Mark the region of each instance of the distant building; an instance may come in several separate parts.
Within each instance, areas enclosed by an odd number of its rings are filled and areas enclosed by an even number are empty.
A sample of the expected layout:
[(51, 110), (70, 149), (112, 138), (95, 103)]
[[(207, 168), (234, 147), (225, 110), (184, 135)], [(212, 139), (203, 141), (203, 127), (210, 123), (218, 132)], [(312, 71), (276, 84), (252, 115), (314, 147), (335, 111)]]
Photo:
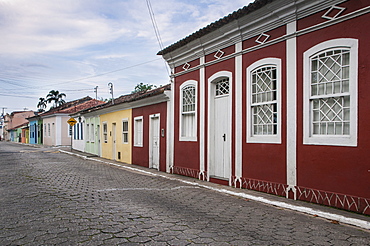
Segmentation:
[(78, 133), (78, 137), (82, 137), (84, 133), (77, 130), (81, 128), (82, 122), (80, 121), (75, 125), (73, 133), (70, 126), (67, 122), (70, 117), (69, 115), (78, 111), (98, 105), (104, 103), (104, 102), (89, 97), (85, 97), (80, 99), (68, 102), (58, 107), (53, 108), (46, 112), (39, 115), (43, 125), (42, 128), (43, 144), (49, 146), (66, 146), (71, 145), (71, 134), (76, 134)]
[(34, 111), (15, 111), (10, 114), (6, 114), (4, 117), (4, 123), (3, 128), (4, 140), (11, 141), (21, 142), (22, 140), (21, 132), (20, 128), (28, 124), (27, 118), (35, 115)]

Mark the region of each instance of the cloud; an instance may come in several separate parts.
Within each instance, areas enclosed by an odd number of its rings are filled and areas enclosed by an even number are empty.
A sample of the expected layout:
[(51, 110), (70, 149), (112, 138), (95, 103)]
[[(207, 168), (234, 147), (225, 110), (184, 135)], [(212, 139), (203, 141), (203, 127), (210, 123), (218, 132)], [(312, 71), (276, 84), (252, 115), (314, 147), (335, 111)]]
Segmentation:
[(0, 18), (3, 22), (0, 26), (0, 35), (2, 38), (0, 41), (0, 53), (5, 54), (25, 54), (55, 52), (62, 52), (90, 45), (109, 42), (118, 38), (128, 31), (115, 20), (107, 18), (96, 12), (90, 11), (78, 1), (57, 1), (39, 0), (35, 1), (21, 0), (15, 0), (11, 2), (0, 2)]

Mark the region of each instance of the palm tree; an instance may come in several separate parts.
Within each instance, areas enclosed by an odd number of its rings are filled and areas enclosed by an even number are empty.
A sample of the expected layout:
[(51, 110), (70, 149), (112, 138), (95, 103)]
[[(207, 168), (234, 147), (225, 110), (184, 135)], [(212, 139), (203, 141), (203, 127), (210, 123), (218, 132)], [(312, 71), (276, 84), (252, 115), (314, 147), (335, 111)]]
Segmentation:
[(37, 111), (41, 112), (45, 111), (44, 110), (47, 106), (47, 100), (44, 100), (46, 99), (41, 97), (40, 96), (39, 101), (37, 105), (37, 107), (39, 110)]
[(65, 103), (63, 97), (66, 97), (66, 94), (62, 93), (61, 93), (57, 90), (51, 90), (46, 97), (48, 103), (54, 103), (54, 106), (52, 107), (57, 107)]

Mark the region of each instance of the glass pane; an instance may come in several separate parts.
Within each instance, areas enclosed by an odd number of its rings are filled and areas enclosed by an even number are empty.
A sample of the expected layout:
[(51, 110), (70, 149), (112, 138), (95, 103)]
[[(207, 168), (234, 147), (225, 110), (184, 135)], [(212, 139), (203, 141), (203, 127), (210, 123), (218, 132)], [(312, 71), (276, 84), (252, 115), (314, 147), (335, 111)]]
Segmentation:
[(348, 122), (344, 123), (343, 132), (344, 135), (349, 135), (350, 133), (350, 124), (351, 123)]
[(312, 71), (316, 71), (317, 69), (317, 61), (315, 58), (313, 61), (312, 59), (311, 67)]
[(321, 123), (320, 126), (320, 134), (322, 135), (326, 135), (326, 123)]
[(317, 85), (312, 85), (311, 88), (311, 95), (313, 96), (314, 95), (318, 95), (317, 92)]
[(338, 135), (342, 135), (343, 134), (342, 129), (342, 123), (336, 123), (335, 126), (335, 134)]
[(349, 92), (349, 81), (348, 80), (344, 80), (343, 83), (342, 88), (343, 92), (342, 90), (343, 93), (348, 92)]
[(327, 134), (329, 135), (333, 135), (334, 133), (334, 123), (332, 122), (330, 123), (328, 123), (327, 126)]
[(348, 51), (345, 52), (347, 53), (343, 53), (342, 58), (343, 65), (349, 65), (350, 57), (350, 55)]
[(340, 86), (340, 82), (334, 82), (334, 94), (339, 93), (341, 93)]
[(324, 95), (324, 84), (320, 83), (322, 84), (319, 84), (318, 91), (318, 95)]

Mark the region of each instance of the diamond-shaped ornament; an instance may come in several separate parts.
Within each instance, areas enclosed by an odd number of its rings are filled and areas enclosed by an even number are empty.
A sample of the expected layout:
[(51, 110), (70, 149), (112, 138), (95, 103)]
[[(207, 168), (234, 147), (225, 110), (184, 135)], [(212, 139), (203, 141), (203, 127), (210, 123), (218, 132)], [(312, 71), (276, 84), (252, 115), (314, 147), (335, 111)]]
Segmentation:
[(343, 7), (333, 6), (326, 12), (325, 13), (325, 14), (320, 17), (327, 19), (332, 20), (338, 17), (346, 8)]
[(224, 52), (220, 50), (219, 50), (215, 53), (214, 57), (218, 59), (222, 57), (223, 56), (225, 52)]
[(261, 44), (263, 44), (269, 39), (270, 35), (263, 33), (259, 35), (259, 37), (254, 41)]
[(189, 69), (191, 65), (190, 64), (186, 62), (183, 66), (182, 68), (185, 70), (188, 70)]

